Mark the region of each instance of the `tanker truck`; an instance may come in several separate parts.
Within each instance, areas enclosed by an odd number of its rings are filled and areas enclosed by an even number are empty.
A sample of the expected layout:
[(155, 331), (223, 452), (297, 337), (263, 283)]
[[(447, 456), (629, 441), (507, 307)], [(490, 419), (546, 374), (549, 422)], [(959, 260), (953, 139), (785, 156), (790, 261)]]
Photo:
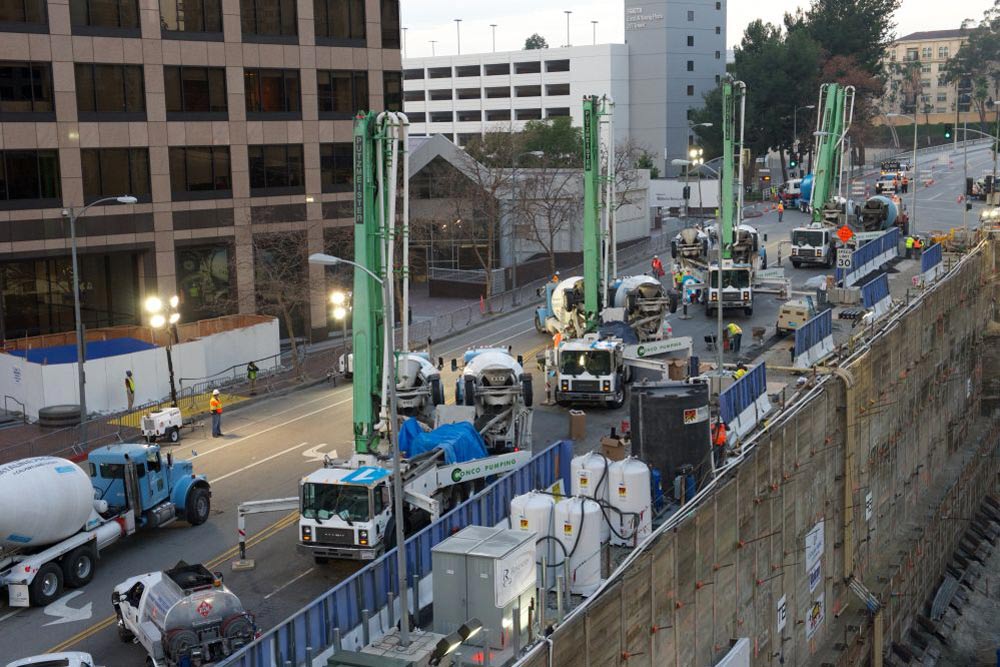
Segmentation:
[(173, 569), (130, 577), (115, 587), (111, 597), (117, 619), (118, 633), (122, 642), (139, 644), (147, 653), (147, 665), (154, 667), (199, 667), (223, 660), (236, 650), (252, 642), (258, 634), (254, 617), (245, 611), (238, 597), (222, 583), (222, 574), (211, 572), (202, 565), (189, 565), (181, 561)]
[[(500, 348), (475, 348), (467, 351), (464, 356), (464, 368), (456, 380), (456, 405), (472, 409), (464, 420), (471, 421), (485, 441), (490, 454), (494, 454), (530, 448), (533, 394), (532, 375), (525, 372), (520, 361), (511, 356), (507, 350)], [(452, 360), (453, 369), (457, 371), (457, 363)]]
[(584, 278), (579, 276), (563, 279), (559, 283), (550, 282), (544, 288), (545, 304), (537, 309), (534, 320), (536, 330), (541, 333), (555, 334), (560, 332), (564, 337), (573, 338), (581, 336), (586, 332), (587, 318), (584, 309)]
[(701, 265), (708, 264), (710, 242), (709, 235), (703, 230), (697, 227), (688, 227), (680, 230), (671, 242), (671, 257), (675, 260), (685, 260)]
[(866, 232), (886, 231), (895, 226), (900, 228), (900, 232), (905, 236), (908, 232), (908, 216), (904, 206), (898, 196), (877, 195), (867, 200), (861, 210), (859, 218), (859, 231)]
[(675, 291), (667, 293), (659, 279), (646, 275), (621, 277), (612, 284), (610, 291), (610, 307), (602, 311), (602, 320), (607, 321), (623, 321), (631, 327), (640, 342), (659, 340), (665, 337), (665, 318), (668, 313), (676, 312), (679, 296)]
[[(435, 408), (445, 402), (444, 391), (440, 376), (440, 368), (435, 366), (427, 353), (423, 352), (398, 353), (396, 361), (397, 373), (397, 394), (398, 408), (401, 415), (416, 417), (425, 424), (432, 424)], [(339, 357), (339, 371), (348, 379), (353, 377), (354, 356), (352, 352)]]
[(61, 596), (65, 587), (79, 588), (92, 581), (101, 551), (142, 528), (159, 528), (181, 518), (196, 526), (207, 521), (210, 511), (210, 487), (204, 475), (195, 475), (190, 461), (174, 461), (169, 453), (164, 459), (157, 444), (116, 444), (92, 450), (82, 465), (57, 457), (33, 457), (0, 465), (0, 585), (6, 586), (11, 607), (46, 606)]

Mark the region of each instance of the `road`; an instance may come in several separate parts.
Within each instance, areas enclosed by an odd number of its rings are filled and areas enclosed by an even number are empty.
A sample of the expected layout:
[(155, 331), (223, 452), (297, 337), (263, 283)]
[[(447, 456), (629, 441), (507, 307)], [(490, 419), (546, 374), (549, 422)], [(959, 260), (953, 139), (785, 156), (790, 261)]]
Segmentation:
[[(254, 571), (232, 572), (229, 563), (236, 556), (236, 505), (242, 501), (296, 496), (299, 478), (320, 466), (324, 455), (348, 456), (351, 451), (351, 387), (325, 384), (225, 414), (225, 439), (211, 439), (203, 429), (188, 433), (174, 451), (176, 457), (193, 457), (197, 471), (207, 474), (213, 486), (213, 512), (208, 523), (194, 529), (181, 522), (116, 545), (103, 554), (94, 581), (84, 589), (70, 592), (47, 610), (0, 608), (0, 664), (20, 657), (57, 650), (89, 650), (101, 665), (143, 665), (145, 657), (139, 646), (120, 644), (114, 629), (110, 593), (114, 585), (131, 575), (173, 566), (177, 561), (202, 562), (224, 573), (227, 584), (237, 592), (265, 629), (285, 618), (358, 567), (351, 562), (318, 566), (294, 549), (296, 524), (294, 515), (255, 517), (249, 522), (249, 555), (258, 562)], [(532, 371), (534, 355), (551, 342), (533, 329), (531, 308), (500, 316), (435, 346), (432, 354), (445, 358), (444, 378), (449, 400), (453, 400), (454, 374), (448, 370), (450, 360), (474, 345), (510, 345)], [(934, 184), (919, 189), (915, 229), (922, 232), (962, 225), (962, 206), (954, 201), (963, 188), (961, 153), (951, 163), (936, 160), (930, 171)], [(773, 265), (780, 242), (787, 240), (791, 229), (806, 222), (806, 215), (788, 210), (780, 224), (774, 211), (747, 221), (768, 236), (766, 244)], [(730, 314), (746, 330), (743, 357), (754, 357), (762, 349), (749, 341), (752, 326), (774, 327), (780, 303), (776, 296), (760, 295), (752, 318)], [(710, 358), (703, 337), (715, 331), (715, 319), (705, 317), (701, 306), (694, 306), (689, 320), (674, 314), (671, 319), (675, 335), (693, 337), (695, 354)], [(559, 407), (536, 408), (534, 441), (537, 448), (567, 435), (567, 413)], [(625, 417), (627, 408), (620, 410), (589, 410), (587, 438), (576, 446), (580, 452), (594, 448), (599, 437)], [(969, 174), (977, 176), (992, 164), (985, 149), (969, 153)], [(786, 259), (784, 266), (795, 288), (824, 270), (791, 268)], [(541, 373), (535, 373), (535, 396), (544, 396)], [(970, 225), (978, 220), (978, 209), (969, 213)]]

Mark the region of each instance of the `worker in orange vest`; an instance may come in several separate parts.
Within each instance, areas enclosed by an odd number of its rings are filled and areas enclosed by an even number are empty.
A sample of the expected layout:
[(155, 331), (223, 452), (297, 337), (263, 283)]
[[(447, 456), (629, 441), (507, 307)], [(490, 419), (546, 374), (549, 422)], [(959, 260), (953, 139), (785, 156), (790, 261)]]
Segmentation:
[(782, 222), (784, 210), (784, 206), (782, 202), (779, 201), (779, 202), (777, 206), (778, 218), (778, 222)]
[(220, 393), (218, 389), (214, 389), (210, 401), (210, 412), (212, 416), (212, 437), (222, 437), (221, 426), (222, 404), (220, 398)]
[(726, 425), (719, 416), (712, 428), (711, 436), (713, 453), (715, 458), (715, 463), (716, 467), (721, 467), (724, 462), (725, 456), (725, 449), (727, 442), (727, 434)]

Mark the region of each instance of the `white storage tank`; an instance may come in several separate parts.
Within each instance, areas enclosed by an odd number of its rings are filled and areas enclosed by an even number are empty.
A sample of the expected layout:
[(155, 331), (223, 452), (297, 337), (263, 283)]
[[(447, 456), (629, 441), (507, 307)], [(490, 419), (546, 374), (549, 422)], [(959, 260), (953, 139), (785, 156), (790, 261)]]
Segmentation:
[[(582, 497), (576, 497), (563, 500), (556, 504), (554, 512), (554, 526), (557, 538), (562, 544), (567, 554), (573, 553), (569, 560), (570, 580), (569, 585), (571, 593), (587, 596), (596, 591), (601, 581), (601, 548), (603, 541), (601, 528), (606, 525), (599, 505), (591, 499)], [(557, 548), (557, 555), (562, 556), (562, 550)]]
[(630, 457), (620, 461), (613, 462), (609, 467), (610, 504), (622, 514), (612, 511), (607, 514), (615, 524), (617, 534), (611, 533), (611, 544), (618, 546), (634, 546), (651, 534), (652, 524), (652, 507), (650, 471), (648, 466), (636, 458)]
[(555, 498), (548, 494), (533, 491), (512, 498), (510, 505), (511, 529), (534, 533), (536, 542), (536, 562), (540, 568), (543, 557), (546, 563), (546, 572), (539, 571), (539, 581), (543, 587), (549, 588), (554, 584), (555, 570), (550, 566), (562, 559), (561, 555), (557, 556), (558, 560), (553, 560), (555, 554), (562, 551), (557, 548), (552, 539), (542, 539), (553, 536), (553, 512), (555, 505)]
[[(586, 454), (575, 457), (571, 460), (571, 496), (583, 496), (592, 498), (606, 507), (609, 501), (609, 478), (607, 472), (607, 468), (610, 462), (603, 454), (596, 452)], [(602, 542), (607, 542), (610, 536), (610, 529), (606, 520), (601, 522), (601, 530)]]
[(80, 531), (90, 518), (94, 502), (94, 491), (87, 473), (73, 462), (58, 457), (32, 457), (0, 465), (0, 548), (7, 549), (41, 546), (56, 543)]

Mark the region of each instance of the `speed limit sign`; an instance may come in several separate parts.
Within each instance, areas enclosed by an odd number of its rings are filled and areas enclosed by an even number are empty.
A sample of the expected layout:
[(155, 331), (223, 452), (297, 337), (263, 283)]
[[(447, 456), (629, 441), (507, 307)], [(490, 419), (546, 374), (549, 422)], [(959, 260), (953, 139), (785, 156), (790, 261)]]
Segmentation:
[(838, 248), (837, 251), (836, 264), (836, 268), (843, 269), (848, 269), (852, 268), (853, 263), (852, 259), (853, 251), (848, 248)]

